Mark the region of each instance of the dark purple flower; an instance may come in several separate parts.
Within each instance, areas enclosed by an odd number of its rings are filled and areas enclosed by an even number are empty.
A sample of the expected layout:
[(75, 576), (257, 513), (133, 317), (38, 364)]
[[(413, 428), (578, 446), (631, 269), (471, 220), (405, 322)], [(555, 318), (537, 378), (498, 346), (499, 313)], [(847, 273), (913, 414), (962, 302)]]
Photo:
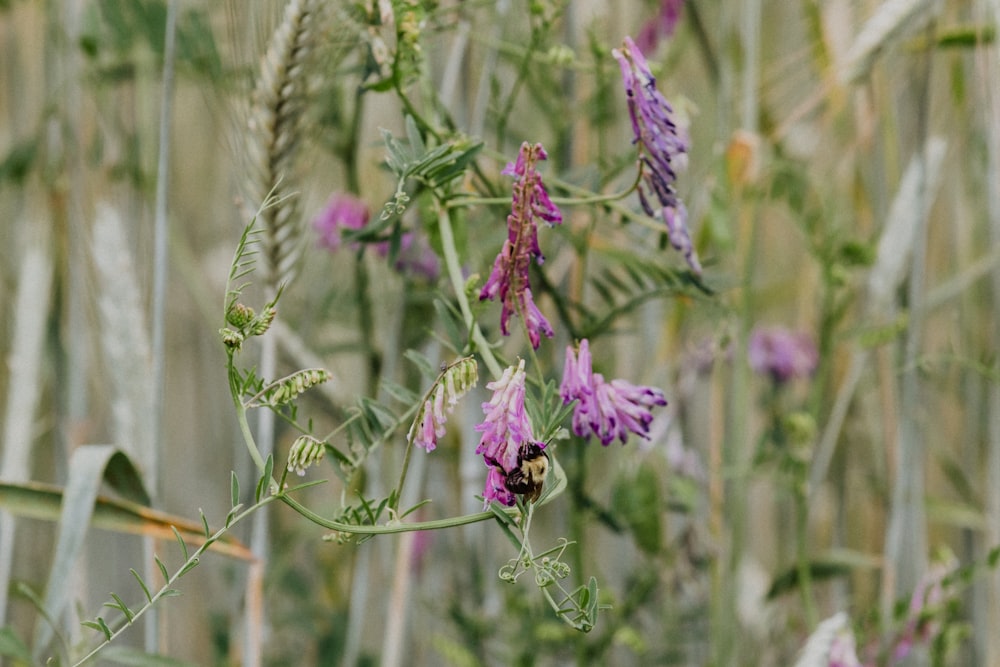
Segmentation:
[(565, 404), (578, 400), (572, 418), (572, 430), (577, 436), (586, 437), (596, 435), (606, 447), (617, 437), (623, 445), (631, 432), (648, 439), (650, 425), (653, 419), (651, 407), (667, 405), (667, 401), (659, 389), (646, 386), (637, 386), (618, 378), (607, 383), (601, 374), (593, 373), (588, 340), (583, 338), (580, 342), (578, 354), (571, 345), (567, 347), (563, 378), (560, 389), (560, 394)]
[(639, 200), (647, 215), (661, 218), (666, 225), (668, 238), (672, 246), (682, 253), (693, 273), (701, 275), (702, 269), (687, 228), (687, 211), (677, 194), (675, 186), (678, 171), (687, 166), (687, 140), (681, 135), (673, 118), (673, 109), (656, 87), (656, 83), (645, 58), (631, 38), (626, 37), (622, 48), (611, 51), (621, 67), (634, 136), (633, 143), (638, 145), (641, 180), (638, 189)]
[(519, 314), (524, 321), (532, 347), (538, 349), (541, 333), (550, 338), (554, 334), (551, 326), (534, 303), (529, 284), (529, 265), (533, 258), (540, 264), (544, 261), (537, 238), (537, 219), (550, 224), (559, 224), (563, 219), (558, 208), (553, 204), (535, 167), (536, 161), (546, 159), (547, 155), (540, 143), (532, 145), (525, 142), (521, 146), (516, 163), (509, 163), (502, 173), (514, 177), (511, 215), (507, 218), (508, 236), (495, 260), (492, 271), (480, 294), (480, 300), (499, 298), (502, 303), (501, 330), (504, 335), (509, 335), (509, 321), (512, 314)]
[(748, 358), (751, 368), (757, 373), (769, 375), (775, 383), (784, 383), (794, 378), (810, 376), (815, 370), (818, 363), (818, 353), (811, 337), (805, 333), (791, 331), (783, 327), (770, 327), (768, 328), (757, 328), (751, 333), (748, 349)]
[(684, 0), (661, 0), (660, 7), (657, 15), (644, 24), (636, 38), (636, 42), (640, 50), (645, 53), (651, 53), (658, 45), (661, 39), (672, 37), (679, 19)]
[(314, 228), (319, 234), (318, 242), (320, 246), (332, 251), (338, 250), (342, 244), (341, 234), (343, 229), (353, 231), (363, 229), (368, 223), (370, 216), (370, 210), (365, 202), (350, 194), (342, 193), (335, 193), (330, 199), (324, 209), (313, 221)]

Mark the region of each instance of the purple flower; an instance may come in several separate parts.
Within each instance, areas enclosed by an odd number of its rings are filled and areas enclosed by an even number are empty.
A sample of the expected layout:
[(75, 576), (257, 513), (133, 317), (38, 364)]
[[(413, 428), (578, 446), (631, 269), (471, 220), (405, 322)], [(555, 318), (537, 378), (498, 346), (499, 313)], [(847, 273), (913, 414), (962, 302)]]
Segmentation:
[(406, 232), (400, 238), (400, 251), (394, 267), (399, 273), (420, 276), (432, 283), (436, 281), (440, 273), (440, 263), (438, 257), (431, 248), (425, 236), (419, 236), (412, 232)]
[(656, 49), (660, 40), (672, 36), (679, 20), (684, 0), (661, 0), (660, 7), (657, 15), (643, 25), (636, 40), (637, 45), (642, 52), (649, 53)]
[[(647, 215), (663, 218), (671, 245), (682, 254), (693, 272), (700, 275), (702, 269), (687, 228), (687, 212), (676, 191), (675, 184), (678, 171), (684, 168), (687, 162), (687, 139), (681, 136), (673, 119), (673, 109), (656, 87), (656, 83), (645, 58), (631, 38), (626, 37), (622, 48), (611, 51), (620, 64), (627, 97), (627, 102), (634, 135), (633, 143), (638, 144), (641, 181), (638, 188), (639, 201)], [(655, 200), (656, 209), (650, 199)]]
[(521, 445), (532, 440), (531, 424), (524, 406), (526, 373), (523, 358), (516, 367), (508, 367), (499, 380), (489, 383), (485, 386), (494, 392), (490, 401), (482, 404), (485, 420), (474, 428), (483, 433), (481, 440), (476, 450), (476, 454), (482, 454), (488, 466), (500, 466), (505, 472), (516, 468), (518, 455)]
[(524, 405), (526, 377), (523, 358), (516, 367), (508, 367), (500, 379), (487, 384), (487, 388), (494, 392), (490, 401), (482, 404), (485, 416), (484, 421), (474, 428), (483, 434), (476, 450), (476, 454), (482, 454), (489, 471), (484, 488), (484, 499), (487, 507), (492, 500), (509, 507), (515, 503), (514, 487), (510, 485), (511, 473), (519, 469), (523, 457), (533, 444), (542, 449), (545, 444), (534, 441), (531, 424)]
[(769, 375), (775, 383), (782, 384), (793, 378), (810, 376), (815, 370), (818, 363), (818, 353), (811, 337), (806, 333), (794, 332), (782, 327), (757, 328), (751, 333), (748, 349), (748, 357), (751, 368), (757, 373)]
[(515, 494), (506, 487), (506, 474), (499, 466), (489, 466), (489, 470), (484, 488), (484, 508), (489, 506), (489, 503), (494, 501), (505, 506), (513, 506), (515, 503)]
[(617, 437), (624, 445), (630, 432), (647, 439), (653, 417), (651, 410), (652, 406), (665, 406), (667, 402), (662, 392), (656, 388), (633, 385), (625, 380), (617, 379), (607, 382), (602, 375), (593, 373), (588, 340), (584, 339), (580, 341), (578, 354), (571, 345), (567, 347), (563, 378), (560, 389), (560, 394), (565, 404), (578, 400), (572, 418), (572, 430), (577, 436), (588, 437), (595, 434), (606, 447)]
[[(313, 225), (319, 236), (318, 245), (331, 251), (337, 251), (343, 246), (343, 233), (362, 230), (370, 221), (370, 211), (366, 203), (350, 194), (336, 193), (331, 197), (323, 211), (314, 219)], [(432, 283), (436, 280), (440, 272), (438, 258), (431, 248), (425, 236), (412, 231), (408, 231), (401, 234), (399, 241), (399, 252), (393, 267), (398, 273), (420, 276)], [(384, 258), (389, 256), (391, 244), (387, 239), (370, 243), (378, 256)], [(352, 242), (349, 247), (354, 251), (361, 249), (361, 242)]]
[(508, 236), (495, 260), (490, 276), (480, 292), (480, 300), (499, 298), (502, 303), (500, 326), (503, 335), (509, 335), (509, 321), (512, 314), (519, 314), (524, 322), (533, 348), (538, 349), (541, 333), (550, 338), (554, 334), (551, 326), (534, 303), (529, 284), (529, 266), (533, 257), (540, 265), (544, 260), (537, 238), (537, 219), (550, 224), (559, 224), (563, 219), (558, 208), (553, 204), (535, 167), (536, 162), (548, 158), (541, 144), (532, 145), (525, 142), (521, 146), (516, 163), (509, 163), (502, 173), (514, 177), (511, 215), (507, 216)]
[[(313, 226), (319, 235), (318, 245), (332, 251), (338, 250), (342, 244), (341, 234), (344, 229), (352, 231), (359, 230), (366, 226), (370, 217), (370, 211), (366, 203), (353, 195), (344, 193), (335, 193), (330, 199), (324, 209), (313, 221)], [(352, 245), (356, 248), (357, 244)]]

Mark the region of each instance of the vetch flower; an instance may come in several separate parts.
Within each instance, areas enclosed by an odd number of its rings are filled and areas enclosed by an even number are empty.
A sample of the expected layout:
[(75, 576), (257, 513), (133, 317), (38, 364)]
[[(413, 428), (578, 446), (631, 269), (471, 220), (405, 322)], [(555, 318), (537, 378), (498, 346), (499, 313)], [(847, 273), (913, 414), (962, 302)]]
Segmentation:
[(572, 346), (567, 346), (563, 378), (560, 389), (560, 394), (565, 404), (578, 400), (572, 418), (572, 430), (578, 436), (588, 438), (592, 435), (597, 436), (605, 447), (617, 438), (624, 444), (630, 432), (648, 439), (650, 425), (653, 419), (651, 409), (655, 406), (665, 406), (667, 402), (661, 390), (652, 387), (635, 385), (618, 378), (609, 382), (599, 373), (593, 373), (588, 339), (582, 339), (577, 353)]
[(366, 203), (353, 195), (344, 193), (335, 193), (330, 199), (324, 209), (313, 221), (313, 226), (319, 236), (318, 242), (320, 246), (331, 251), (337, 251), (342, 245), (342, 230), (356, 231), (366, 227), (370, 217), (370, 210)]
[(488, 383), (486, 387), (494, 392), (490, 400), (482, 404), (485, 420), (474, 428), (483, 434), (476, 450), (476, 454), (482, 454), (487, 465), (502, 467), (505, 472), (513, 469), (517, 464), (518, 453), (522, 444), (531, 441), (532, 437), (531, 423), (524, 406), (526, 373), (524, 369), (525, 361), (521, 359), (517, 367), (508, 367), (499, 380)]
[(484, 508), (489, 506), (489, 502), (496, 502), (505, 506), (513, 506), (515, 503), (515, 494), (506, 487), (506, 475), (502, 469), (497, 466), (489, 466), (489, 470), (484, 488)]
[(447, 417), (462, 396), (478, 383), (478, 367), (473, 357), (465, 357), (446, 367), (438, 377), (425, 397), (423, 404), (408, 432), (408, 440), (429, 452), (436, 448), (438, 439), (444, 436), (446, 432), (445, 425)]
[(482, 454), (488, 470), (484, 491), (485, 506), (494, 501), (510, 507), (515, 503), (515, 492), (529, 493), (519, 487), (519, 482), (523, 482), (519, 474), (523, 460), (530, 454), (539, 455), (546, 445), (535, 440), (532, 434), (532, 426), (524, 405), (526, 376), (523, 358), (516, 367), (508, 367), (499, 380), (487, 384), (487, 388), (494, 391), (490, 401), (483, 403), (484, 421), (474, 428), (483, 434), (475, 453)]
[(818, 364), (818, 352), (812, 339), (807, 333), (795, 332), (783, 327), (757, 327), (751, 334), (748, 347), (748, 360), (751, 367), (757, 373), (769, 375), (776, 384), (782, 384), (792, 379), (812, 375)]
[(645, 23), (638, 34), (636, 41), (639, 49), (645, 53), (651, 53), (658, 45), (662, 38), (668, 38), (673, 35), (679, 20), (684, 0), (661, 0), (657, 15)]
[(532, 145), (526, 142), (521, 147), (516, 162), (508, 164), (502, 173), (514, 177), (512, 211), (507, 218), (508, 236), (495, 260), (490, 276), (480, 292), (480, 300), (499, 298), (502, 303), (500, 326), (503, 335), (509, 335), (509, 321), (512, 314), (519, 314), (524, 322), (533, 348), (538, 349), (541, 333), (550, 338), (554, 334), (550, 324), (534, 303), (529, 282), (529, 265), (533, 258), (541, 265), (544, 260), (537, 237), (537, 224), (538, 218), (551, 225), (561, 223), (562, 219), (560, 211), (552, 202), (535, 166), (537, 161), (547, 159), (547, 154), (540, 143)]
[(621, 49), (614, 49), (612, 53), (620, 65), (627, 97), (627, 103), (634, 134), (633, 143), (638, 145), (641, 180), (638, 189), (639, 201), (648, 216), (661, 218), (666, 225), (668, 238), (672, 246), (682, 253), (692, 271), (700, 276), (702, 269), (687, 228), (687, 210), (677, 194), (675, 184), (678, 171), (687, 166), (687, 139), (682, 136), (675, 122), (673, 109), (656, 87), (656, 82), (642, 53), (631, 38), (626, 37)]

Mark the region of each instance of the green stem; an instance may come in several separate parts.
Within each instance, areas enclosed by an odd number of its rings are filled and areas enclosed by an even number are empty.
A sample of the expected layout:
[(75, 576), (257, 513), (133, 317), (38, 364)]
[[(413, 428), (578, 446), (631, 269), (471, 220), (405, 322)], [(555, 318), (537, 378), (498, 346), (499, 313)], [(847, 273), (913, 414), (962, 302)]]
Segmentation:
[(252, 459), (260, 472), (265, 470), (266, 463), (257, 446), (248, 422), (246, 409), (240, 397), (240, 390), (236, 383), (237, 372), (234, 366), (234, 353), (229, 350), (227, 362), (227, 370), (230, 381), (230, 391), (236, 411), (238, 421), (245, 444)]
[(359, 317), (358, 323), (361, 334), (361, 342), (367, 363), (366, 368), (366, 375), (363, 382), (364, 393), (369, 396), (374, 395), (375, 381), (380, 375), (381, 357), (374, 345), (375, 335), (372, 303), (369, 276), (365, 263), (362, 249), (358, 251), (355, 261), (355, 289), (358, 301)]
[(473, 316), (466, 293), (449, 213), (447, 207), (439, 202), (438, 209), (438, 218), (445, 263), (465, 324), (469, 331), (473, 343), (493, 377), (498, 380), (502, 375), (502, 370)]
[(408, 467), (411, 456), (412, 448), (412, 440), (408, 437), (401, 470), (395, 493), (395, 498), (391, 506), (392, 510), (398, 515), (399, 504), (407, 475)]
[(283, 492), (276, 497), (307, 519), (327, 529), (346, 533), (371, 535), (390, 534), (426, 530), (434, 530), (455, 527), (495, 519), (497, 515), (488, 511), (444, 519), (421, 522), (405, 523), (398, 523), (387, 525), (359, 525), (342, 523), (325, 518), (313, 512)]
[(819, 621), (812, 588), (811, 572), (808, 555), (808, 520), (809, 512), (806, 489), (802, 488), (795, 490), (796, 531), (797, 557), (797, 570), (799, 586), (806, 617), (807, 629), (815, 628)]
[(265, 498), (237, 514), (227, 521), (225, 526), (206, 538), (205, 542), (187, 558), (184, 563), (156, 593), (152, 595), (142, 607), (135, 611), (127, 623), (114, 631), (84, 657), (73, 664), (73, 667), (80, 667), (94, 659), (103, 649), (109, 645), (146, 613), (151, 610), (155, 603), (162, 598), (176, 593), (172, 587), (177, 581), (199, 563), (202, 555), (217, 541), (235, 525), (247, 517), (282, 496), (272, 495)]

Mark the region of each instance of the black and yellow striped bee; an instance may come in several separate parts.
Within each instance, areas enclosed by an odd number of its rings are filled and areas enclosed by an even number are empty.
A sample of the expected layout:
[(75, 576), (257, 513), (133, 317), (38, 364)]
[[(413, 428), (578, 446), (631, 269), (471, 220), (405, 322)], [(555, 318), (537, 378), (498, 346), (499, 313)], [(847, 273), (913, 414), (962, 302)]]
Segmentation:
[(524, 495), (531, 502), (536, 502), (540, 496), (546, 478), (550, 468), (548, 455), (540, 443), (529, 443), (523, 445), (519, 454), (517, 466), (506, 473), (505, 484), (506, 488), (513, 493)]

